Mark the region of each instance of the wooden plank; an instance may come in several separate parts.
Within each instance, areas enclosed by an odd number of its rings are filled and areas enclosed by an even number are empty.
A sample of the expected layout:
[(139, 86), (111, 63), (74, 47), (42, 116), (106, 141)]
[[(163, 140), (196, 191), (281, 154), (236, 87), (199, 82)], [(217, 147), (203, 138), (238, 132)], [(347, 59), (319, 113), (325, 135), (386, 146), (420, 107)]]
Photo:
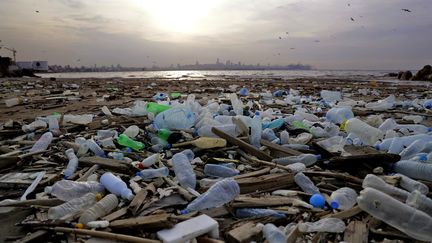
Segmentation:
[(364, 164), (370, 165), (375, 167), (380, 166), (386, 163), (395, 163), (399, 161), (401, 157), (397, 154), (383, 153), (375, 153), (371, 154), (366, 154), (346, 156), (339, 156), (331, 158), (325, 167), (332, 168), (336, 168), (340, 169), (346, 167), (346, 169), (354, 170), (358, 167)]
[(97, 164), (94, 165), (87, 170), (83, 176), (76, 180), (79, 181), (86, 181), (88, 177), (92, 174), (97, 170), (99, 169), (99, 165)]
[(92, 157), (85, 157), (79, 158), (79, 163), (81, 164), (85, 164), (93, 166), (94, 165), (98, 165), (101, 167), (110, 169), (116, 171), (123, 171), (121, 172), (129, 171), (129, 166), (122, 161), (118, 160), (111, 159), (99, 157), (98, 156), (94, 156)]
[(267, 147), (272, 150), (278, 151), (284, 153), (288, 155), (295, 156), (303, 154), (303, 153), (293, 149), (287, 148), (277, 144), (272, 143), (269, 141), (262, 139), (261, 140), (261, 144)]
[(226, 140), (230, 143), (234, 145), (236, 145), (243, 149), (247, 152), (255, 156), (260, 159), (268, 161), (271, 161), (273, 158), (269, 155), (260, 150), (253, 146), (248, 143), (245, 142), (222, 131), (214, 127), (213, 126), (212, 131), (213, 133)]
[(360, 186), (363, 182), (363, 180), (359, 178), (355, 177), (345, 173), (341, 173), (322, 171), (304, 171), (306, 172), (302, 172), (307, 176), (317, 176), (330, 177), (343, 180), (347, 182), (351, 182), (356, 184), (360, 184)]
[(277, 173), (275, 174), (270, 174), (256, 177), (252, 177), (237, 179), (236, 180), (240, 187), (241, 194), (252, 193), (250, 192), (260, 191), (277, 190), (275, 189), (287, 188), (294, 185), (294, 178), (293, 180), (294, 175), (290, 173)]
[(128, 207), (124, 207), (106, 216), (102, 217), (103, 220), (112, 221), (125, 215), (128, 211)]
[(140, 229), (158, 228), (169, 227), (173, 226), (174, 225), (170, 220), (170, 214), (162, 213), (164, 214), (159, 214), (139, 217), (135, 218), (131, 218), (119, 220), (114, 221), (110, 223), (110, 227), (117, 228), (125, 228), (140, 227)]
[(210, 238), (206, 236), (201, 236), (196, 238), (197, 243), (225, 243), (224, 241), (211, 238)]
[(352, 243), (367, 243), (368, 241), (368, 230), (365, 223), (364, 222), (355, 220), (350, 222), (347, 227), (344, 234), (344, 241)]
[(299, 231), (298, 227), (298, 223), (293, 230), (288, 234), (287, 239), (287, 243), (293, 243), (297, 242), (297, 239), (302, 238), (303, 234)]
[(49, 231), (43, 230), (39, 230), (34, 232), (30, 234), (29, 234), (22, 238), (18, 240), (14, 241), (14, 243), (25, 243), (30, 242), (46, 234)]
[(255, 197), (245, 196), (239, 196), (234, 199), (234, 201), (231, 206), (238, 208), (237, 207), (241, 208), (246, 207), (263, 207), (278, 206), (285, 205), (300, 206), (308, 208), (312, 206), (299, 199), (295, 198), (276, 196)]
[(228, 238), (230, 242), (234, 242), (243, 243), (250, 242), (254, 240), (257, 240), (258, 236), (261, 232), (261, 230), (256, 227), (255, 223), (251, 222), (248, 222), (244, 224), (231, 230), (227, 233), (227, 238)]
[(132, 215), (136, 215), (136, 214), (138, 210), (141, 206), (148, 193), (148, 191), (143, 189), (136, 194), (132, 201), (129, 205), (129, 209), (132, 213)]
[(254, 177), (263, 175), (268, 173), (271, 169), (267, 167), (268, 168), (266, 168), (256, 171), (248, 173), (246, 173), (232, 177), (235, 179), (240, 179), (250, 177)]

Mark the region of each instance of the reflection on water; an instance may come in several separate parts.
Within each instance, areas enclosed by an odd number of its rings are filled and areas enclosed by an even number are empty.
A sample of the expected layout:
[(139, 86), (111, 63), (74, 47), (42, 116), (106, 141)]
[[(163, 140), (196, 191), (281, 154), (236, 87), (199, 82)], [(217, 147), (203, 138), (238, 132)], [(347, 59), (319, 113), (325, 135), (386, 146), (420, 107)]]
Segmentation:
[(44, 77), (69, 78), (146, 78), (169, 79), (199, 79), (216, 80), (238, 78), (252, 79), (259, 78), (278, 78), (287, 79), (298, 78), (317, 77), (328, 78), (335, 77), (351, 79), (366, 79), (374, 77), (383, 77), (390, 72), (388, 71), (355, 71), (317, 70), (265, 70), (239, 70), (237, 71), (233, 70), (219, 71), (214, 70), (210, 71), (149, 71), (127, 72), (92, 72), (70, 73), (50, 73), (40, 74)]

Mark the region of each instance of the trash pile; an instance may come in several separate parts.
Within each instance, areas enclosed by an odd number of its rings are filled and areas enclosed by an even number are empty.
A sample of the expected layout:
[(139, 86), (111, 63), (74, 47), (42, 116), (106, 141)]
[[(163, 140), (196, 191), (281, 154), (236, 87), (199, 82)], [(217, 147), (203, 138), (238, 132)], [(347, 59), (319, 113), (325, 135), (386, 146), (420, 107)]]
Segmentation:
[[(321, 90), (313, 95), (295, 89), (255, 90), (235, 85), (221, 92), (214, 98), (178, 92), (159, 92), (149, 99), (136, 101), (129, 107), (99, 105), (99, 111), (85, 114), (55, 112), (23, 122), (11, 120), (0, 126), (0, 186), (2, 190), (0, 206), (11, 213), (23, 210), (30, 211), (16, 224), (28, 233), (24, 235), (9, 235), (6, 240), (57, 242), (61, 240), (78, 241), (103, 238), (127, 242), (188, 242), (195, 239), (199, 242), (393, 242), (432, 241), (432, 130), (430, 126), (432, 100), (420, 96), (402, 100), (392, 94), (383, 98), (379, 89), (348, 89), (340, 91)], [(6, 106), (20, 105), (20, 99), (6, 99)], [(371, 94), (379, 99), (364, 101), (364, 97)]]

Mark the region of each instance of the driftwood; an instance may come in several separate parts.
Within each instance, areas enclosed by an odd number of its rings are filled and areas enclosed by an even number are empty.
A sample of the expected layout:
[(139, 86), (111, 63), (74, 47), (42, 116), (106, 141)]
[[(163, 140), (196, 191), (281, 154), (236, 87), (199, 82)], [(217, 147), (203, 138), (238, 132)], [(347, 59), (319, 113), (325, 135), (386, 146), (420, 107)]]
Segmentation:
[(97, 157), (98, 156), (95, 156), (91, 157), (85, 157), (79, 158), (79, 163), (82, 164), (94, 166), (92, 165), (98, 165), (101, 167), (110, 169), (114, 171), (127, 172), (129, 171), (129, 166), (123, 161), (105, 158)]
[(240, 187), (241, 194), (244, 194), (259, 191), (264, 191), (273, 190), (290, 187), (294, 185), (294, 175), (290, 173), (279, 173), (275, 174), (272, 174), (255, 177), (250, 177), (246, 178), (236, 179)]
[(170, 221), (170, 215), (165, 213), (161, 214), (159, 214), (134, 218), (123, 219), (110, 222), (110, 227), (117, 228), (129, 228), (138, 227), (141, 229), (151, 229), (167, 227), (171, 227), (175, 224), (174, 223)]

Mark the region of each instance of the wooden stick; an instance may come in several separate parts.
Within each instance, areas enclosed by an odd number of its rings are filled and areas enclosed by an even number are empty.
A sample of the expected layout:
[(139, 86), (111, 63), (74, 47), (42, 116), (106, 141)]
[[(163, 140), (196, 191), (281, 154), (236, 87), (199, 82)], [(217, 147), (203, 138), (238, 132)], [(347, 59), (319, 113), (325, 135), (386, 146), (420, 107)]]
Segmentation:
[(276, 163), (265, 161), (257, 159), (254, 158), (248, 155), (243, 151), (239, 149), (236, 151), (242, 156), (248, 160), (252, 162), (262, 164), (262, 165), (274, 167), (279, 168), (285, 170), (289, 172), (292, 172), (291, 169), (288, 168), (282, 165), (280, 165)]
[(303, 153), (293, 149), (287, 148), (277, 144), (272, 143), (269, 141), (262, 139), (261, 140), (261, 144), (269, 148), (270, 149), (284, 153), (290, 155), (295, 156), (303, 154)]

